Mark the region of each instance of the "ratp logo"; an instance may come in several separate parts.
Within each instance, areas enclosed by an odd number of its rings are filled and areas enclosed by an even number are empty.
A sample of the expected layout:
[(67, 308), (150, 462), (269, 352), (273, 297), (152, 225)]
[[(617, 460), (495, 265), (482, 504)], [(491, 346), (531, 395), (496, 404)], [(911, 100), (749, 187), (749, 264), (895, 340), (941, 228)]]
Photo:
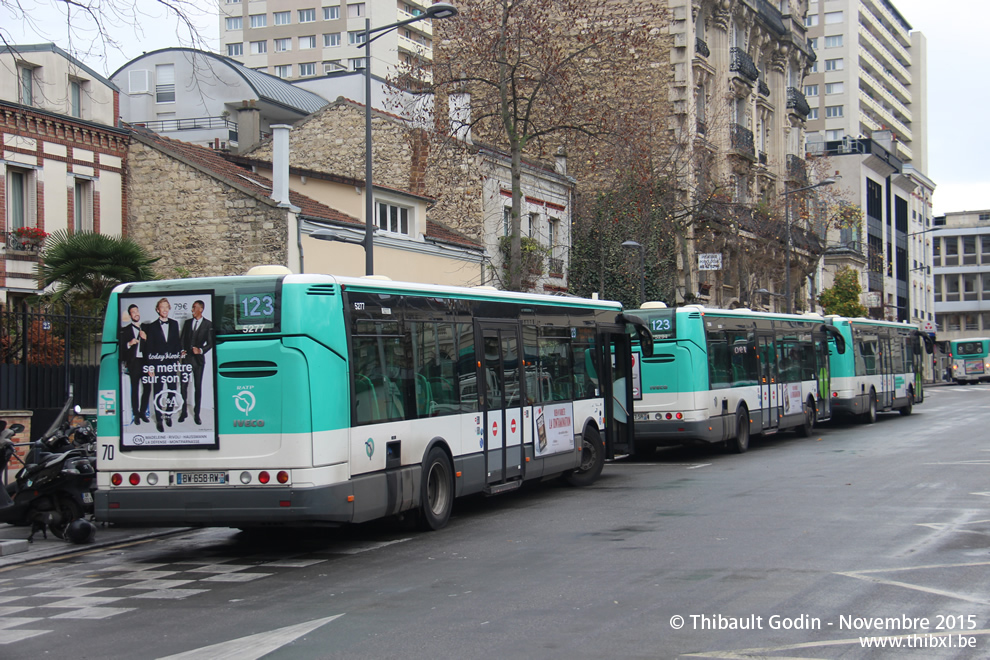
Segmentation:
[(233, 396), (234, 402), (237, 409), (242, 412), (247, 416), (256, 405), (256, 399), (252, 392), (244, 390)]

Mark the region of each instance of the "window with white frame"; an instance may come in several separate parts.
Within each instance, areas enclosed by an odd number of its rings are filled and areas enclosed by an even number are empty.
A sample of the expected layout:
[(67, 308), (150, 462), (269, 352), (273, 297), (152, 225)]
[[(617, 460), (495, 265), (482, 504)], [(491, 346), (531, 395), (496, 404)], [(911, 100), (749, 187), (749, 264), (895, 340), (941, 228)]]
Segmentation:
[(227, 17), (225, 20), (226, 30), (230, 31), (241, 30), (243, 29), (243, 16), (238, 16), (236, 17)]
[(837, 141), (843, 139), (844, 135), (844, 129), (833, 129), (831, 130), (826, 130), (826, 141)]
[(267, 41), (256, 41), (250, 42), (250, 53), (253, 55), (267, 54), (268, 50), (267, 45)]
[(21, 104), (26, 105), (34, 105), (34, 68), (22, 65), (17, 67), (18, 81), (18, 99)]
[(835, 106), (826, 106), (825, 110), (826, 112), (826, 118), (838, 118), (844, 116), (843, 107), (845, 107), (841, 105)]
[(82, 106), (83, 102), (85, 81), (74, 79), (69, 79), (69, 86), (70, 115), (78, 118), (82, 118)]
[(365, 34), (363, 30), (361, 31), (348, 31), (348, 41), (349, 45), (359, 45), (364, 43)]
[(341, 45), (341, 37), (340, 33), (329, 33), (323, 35), (323, 43), (324, 47), (337, 47)]
[(817, 60), (811, 64), (809, 71), (811, 73), (817, 73), (819, 70), (818, 66), (819, 62)]
[(238, 57), (243, 56), (243, 43), (231, 43), (227, 45), (227, 57)]
[(332, 6), (330, 7), (323, 7), (323, 20), (335, 20), (340, 18), (339, 6)]
[(84, 178), (74, 177), (73, 205), (74, 225), (76, 231), (86, 231), (90, 232), (94, 231), (93, 194), (94, 181)]
[(365, 3), (357, 3), (353, 4), (347, 4), (347, 18), (358, 18), (362, 17), (366, 15), (365, 7)]
[(824, 41), (825, 48), (833, 48), (842, 47), (843, 43), (843, 35), (836, 35), (832, 36), (825, 36)]
[(807, 119), (810, 120), (817, 120), (819, 117), (819, 107), (814, 107), (810, 109)]
[(315, 61), (308, 63), (299, 63), (299, 77), (309, 77), (314, 76), (317, 74)]
[(365, 62), (365, 58), (349, 58), (349, 65), (352, 70), (363, 70), (366, 66)]
[(341, 60), (331, 60), (323, 62), (324, 71), (325, 75), (339, 71), (346, 70), (346, 68), (341, 62)]
[(156, 80), (156, 103), (174, 103), (176, 99), (175, 90), (175, 83), (174, 64), (161, 64), (155, 66)]
[(836, 82), (832, 83), (825, 83), (825, 91), (826, 95), (835, 94), (840, 94), (844, 92), (844, 82)]
[(291, 51), (291, 38), (281, 38), (279, 39), (274, 39), (274, 52), (284, 52)]
[(808, 38), (807, 41), (808, 45), (811, 49), (816, 50), (818, 49), (818, 39), (817, 37), (815, 38)]
[(36, 201), (36, 185), (35, 170), (8, 165), (6, 178), (7, 226), (9, 230), (37, 226)]
[(286, 25), (291, 24), (291, 11), (284, 11), (280, 12), (273, 12), (274, 25)]
[(842, 11), (838, 11), (834, 12), (825, 12), (825, 24), (837, 24), (842, 23), (844, 19)]
[(380, 201), (376, 204), (377, 212), (376, 222), (379, 229), (384, 232), (408, 236), (410, 232), (411, 222), (411, 208)]
[(805, 19), (805, 27), (813, 27), (819, 25), (819, 15), (816, 13), (813, 14), (809, 13)]
[(304, 9), (298, 10), (298, 21), (301, 23), (316, 22), (316, 8), (311, 8), (309, 9)]
[(287, 65), (279, 65), (274, 67), (274, 75), (280, 78), (288, 78), (292, 76), (292, 65), (291, 64)]
[(818, 91), (819, 89), (817, 84), (813, 85), (806, 85), (804, 88), (804, 95), (807, 97), (813, 97), (818, 96)]
[(835, 59), (825, 59), (825, 71), (835, 71), (844, 69), (844, 62), (843, 58), (839, 58)]
[(256, 14), (254, 15), (250, 15), (250, 28), (263, 28), (267, 26), (267, 14)]
[(310, 36), (303, 36), (299, 37), (299, 50), (316, 49), (316, 38), (315, 34)]

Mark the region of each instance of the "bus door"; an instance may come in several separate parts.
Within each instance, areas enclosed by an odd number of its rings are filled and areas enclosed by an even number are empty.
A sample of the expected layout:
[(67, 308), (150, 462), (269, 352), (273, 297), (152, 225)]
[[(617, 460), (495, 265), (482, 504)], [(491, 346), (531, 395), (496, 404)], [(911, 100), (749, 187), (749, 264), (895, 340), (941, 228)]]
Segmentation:
[(879, 334), (877, 343), (879, 352), (878, 361), (878, 367), (880, 372), (881, 386), (881, 392), (878, 393), (878, 407), (882, 409), (890, 409), (893, 405), (896, 392), (895, 380), (897, 376), (894, 372), (891, 347), (891, 338), (885, 334)]
[(523, 405), (526, 395), (520, 326), (514, 323), (475, 320), (476, 345), (481, 349), (478, 353), (478, 391), (485, 432), (484, 452), (486, 471), (486, 492), (495, 493), (517, 487), (522, 483), (524, 460), (522, 439)]
[(820, 338), (818, 333), (814, 334), (816, 350), (816, 373), (818, 393), (817, 400), (817, 415), (818, 421), (824, 421), (830, 419), (832, 414), (830, 375), (830, 353), (828, 337), (828, 333), (822, 332)]
[(781, 399), (779, 379), (777, 372), (777, 359), (775, 343), (772, 334), (757, 334), (757, 352), (759, 357), (760, 373), (759, 389), (762, 424), (762, 431), (775, 430), (779, 427), (778, 405)]

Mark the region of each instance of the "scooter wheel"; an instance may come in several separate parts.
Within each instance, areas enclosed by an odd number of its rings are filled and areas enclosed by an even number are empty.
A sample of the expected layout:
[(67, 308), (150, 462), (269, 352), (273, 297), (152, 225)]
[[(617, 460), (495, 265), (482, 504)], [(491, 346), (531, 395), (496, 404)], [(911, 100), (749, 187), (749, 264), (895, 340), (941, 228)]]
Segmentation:
[(83, 514), (81, 507), (73, 500), (66, 498), (60, 498), (58, 502), (58, 520), (50, 524), (49, 528), (56, 537), (60, 539), (64, 539), (66, 530), (71, 523), (76, 520), (82, 518)]

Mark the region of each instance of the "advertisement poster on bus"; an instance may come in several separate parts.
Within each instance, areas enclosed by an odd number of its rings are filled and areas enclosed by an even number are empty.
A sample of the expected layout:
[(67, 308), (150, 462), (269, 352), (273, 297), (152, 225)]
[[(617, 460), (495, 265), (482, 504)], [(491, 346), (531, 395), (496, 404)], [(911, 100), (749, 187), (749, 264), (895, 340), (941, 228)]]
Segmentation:
[(534, 450), (535, 456), (541, 456), (573, 450), (574, 446), (573, 403), (561, 403), (559, 404), (551, 404), (536, 408), (536, 439)]
[(198, 448), (216, 447), (218, 443), (216, 408), (215, 334), (212, 322), (214, 309), (212, 295), (208, 292), (167, 293), (169, 294), (123, 295), (119, 297), (118, 351), (121, 370), (119, 406), (123, 449)]
[(784, 415), (802, 412), (803, 408), (802, 383), (788, 383), (786, 387), (784, 402)]

